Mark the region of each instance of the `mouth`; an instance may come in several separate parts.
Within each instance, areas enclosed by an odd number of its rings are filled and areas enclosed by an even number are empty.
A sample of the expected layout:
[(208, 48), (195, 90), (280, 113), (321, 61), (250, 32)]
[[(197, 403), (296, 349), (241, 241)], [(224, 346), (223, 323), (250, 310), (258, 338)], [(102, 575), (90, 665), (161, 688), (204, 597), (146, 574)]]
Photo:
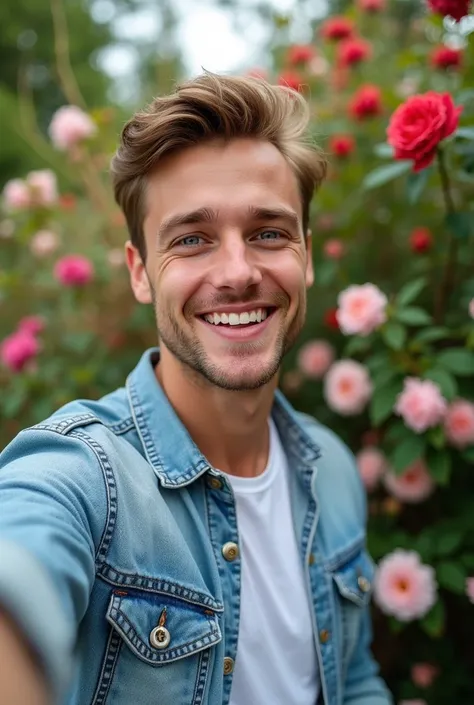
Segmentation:
[(198, 320), (202, 321), (207, 328), (220, 335), (227, 338), (234, 339), (247, 340), (255, 338), (267, 327), (277, 311), (276, 307), (271, 306), (240, 313), (211, 313), (198, 316)]

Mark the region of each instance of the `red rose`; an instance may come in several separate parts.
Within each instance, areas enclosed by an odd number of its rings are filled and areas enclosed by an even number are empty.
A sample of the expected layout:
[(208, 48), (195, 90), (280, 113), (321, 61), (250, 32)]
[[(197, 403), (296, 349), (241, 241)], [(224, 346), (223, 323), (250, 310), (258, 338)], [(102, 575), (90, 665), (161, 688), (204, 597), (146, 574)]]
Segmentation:
[(382, 100), (381, 91), (377, 85), (366, 84), (361, 86), (354, 95), (349, 105), (349, 114), (356, 119), (361, 120), (375, 116), (381, 113), (382, 109)]
[(298, 73), (291, 71), (284, 71), (279, 75), (278, 80), (278, 85), (290, 88), (298, 92), (303, 90), (304, 83), (301, 77)]
[(314, 48), (310, 45), (293, 45), (288, 50), (287, 58), (288, 64), (293, 66), (297, 65), (306, 64), (312, 60), (316, 56), (316, 52)]
[(331, 137), (330, 144), (330, 148), (333, 153), (339, 157), (345, 157), (352, 153), (355, 148), (355, 141), (353, 137), (349, 135), (335, 135)]
[(339, 45), (338, 58), (340, 65), (345, 66), (352, 66), (370, 58), (372, 51), (371, 45), (364, 40), (356, 38), (350, 38), (345, 40)]
[(460, 68), (462, 61), (462, 50), (454, 49), (444, 46), (440, 46), (433, 49), (430, 56), (430, 62), (433, 67), (437, 69)]
[(417, 227), (411, 232), (409, 240), (411, 249), (414, 252), (418, 253), (422, 253), (426, 252), (430, 250), (433, 242), (431, 231), (425, 227)]
[(471, 0), (427, 0), (427, 4), (433, 13), (443, 16), (450, 16), (455, 20), (459, 22), (463, 17), (469, 14), (469, 7)]
[(336, 315), (337, 308), (331, 308), (326, 311), (324, 315), (324, 323), (326, 326), (335, 330), (339, 330), (339, 326)]
[(367, 12), (372, 13), (378, 12), (385, 9), (385, 0), (358, 0), (357, 4), (359, 8), (363, 11)]
[(431, 164), (435, 157), (437, 148), (439, 143), (454, 132), (457, 128), (462, 107), (456, 107), (450, 94), (431, 91), (424, 94), (412, 96), (395, 110), (391, 118), (387, 131), (387, 141), (395, 150), (395, 159), (414, 160), (413, 171), (418, 172)]
[(326, 20), (321, 26), (320, 31), (322, 36), (326, 39), (336, 41), (348, 38), (353, 35), (353, 25), (351, 21), (345, 17), (341, 16), (335, 16)]

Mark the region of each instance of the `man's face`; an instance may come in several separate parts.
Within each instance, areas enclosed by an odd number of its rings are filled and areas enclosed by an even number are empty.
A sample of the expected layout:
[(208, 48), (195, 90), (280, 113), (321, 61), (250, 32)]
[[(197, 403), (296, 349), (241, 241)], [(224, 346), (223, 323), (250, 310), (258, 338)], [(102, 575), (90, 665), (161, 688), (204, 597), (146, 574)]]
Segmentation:
[(154, 301), (160, 344), (183, 365), (217, 387), (232, 390), (256, 389), (270, 381), (278, 371), (284, 354), (293, 344), (304, 323), (306, 308), (306, 287), (312, 285), (313, 277), (309, 238), (306, 247), (301, 222), (301, 200), (295, 175), (280, 151), (269, 143), (253, 139), (240, 139), (225, 143), (218, 141), (186, 149), (167, 158), (148, 179), (147, 212), (144, 224), (147, 259), (144, 267), (135, 248), (126, 246), (134, 296), (142, 303)]

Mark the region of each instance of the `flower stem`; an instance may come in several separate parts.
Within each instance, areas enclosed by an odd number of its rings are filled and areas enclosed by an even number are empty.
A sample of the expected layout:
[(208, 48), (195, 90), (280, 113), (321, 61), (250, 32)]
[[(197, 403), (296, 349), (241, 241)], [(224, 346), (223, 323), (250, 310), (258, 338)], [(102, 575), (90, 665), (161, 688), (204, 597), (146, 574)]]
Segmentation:
[[(447, 261), (443, 273), (440, 286), (436, 293), (435, 312), (435, 320), (437, 324), (442, 323), (444, 316), (447, 302), (452, 292), (454, 284), (457, 247), (457, 241), (453, 232), (452, 228), (448, 228)], [(437, 162), (447, 215), (453, 215), (456, 211), (451, 191), (451, 185), (446, 165), (444, 151), (438, 146), (437, 153)]]

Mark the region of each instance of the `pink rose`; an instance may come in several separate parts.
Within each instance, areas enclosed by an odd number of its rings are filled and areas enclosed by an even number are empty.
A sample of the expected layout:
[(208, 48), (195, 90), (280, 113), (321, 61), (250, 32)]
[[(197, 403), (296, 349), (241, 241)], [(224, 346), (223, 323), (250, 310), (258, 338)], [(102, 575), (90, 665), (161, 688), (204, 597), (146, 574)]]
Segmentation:
[(5, 185), (3, 191), (3, 197), (6, 210), (10, 211), (27, 209), (30, 205), (30, 192), (26, 182), (18, 178), (8, 181)]
[(367, 490), (371, 491), (375, 488), (386, 469), (387, 465), (387, 461), (385, 456), (378, 448), (371, 446), (367, 446), (359, 451), (356, 457), (357, 466), (363, 483)]
[(413, 665), (411, 672), (411, 677), (413, 682), (417, 687), (426, 688), (430, 687), (439, 673), (439, 669), (432, 664), (421, 662)]
[(94, 275), (94, 270), (93, 265), (90, 260), (80, 255), (66, 255), (57, 262), (54, 270), (54, 274), (57, 280), (64, 286), (83, 286), (89, 283), (92, 279)]
[(443, 16), (450, 16), (458, 22), (465, 16), (469, 15), (469, 7), (471, 0), (427, 0), (427, 3), (433, 13)]
[(468, 309), (470, 315), (474, 320), (474, 298), (470, 301)]
[(48, 230), (41, 230), (34, 234), (30, 242), (30, 249), (33, 254), (34, 255), (39, 258), (45, 257), (55, 252), (59, 245), (59, 238), (57, 234)]
[(75, 105), (69, 105), (63, 106), (57, 110), (53, 117), (49, 127), (49, 133), (54, 146), (61, 150), (67, 150), (84, 140), (96, 134), (97, 128), (90, 116)]
[(387, 489), (393, 496), (402, 501), (408, 503), (418, 503), (428, 498), (434, 490), (435, 486), (434, 482), (423, 460), (419, 459), (410, 465), (402, 474), (398, 475), (392, 472), (388, 472), (384, 478), (384, 484)]
[(330, 408), (342, 415), (354, 415), (362, 412), (372, 395), (373, 387), (366, 367), (353, 360), (340, 360), (332, 365), (327, 374), (324, 381), (324, 396)]
[(352, 285), (340, 293), (338, 299), (338, 310), (336, 316), (341, 330), (345, 335), (356, 334), (367, 336), (387, 320), (385, 309), (388, 302), (386, 296), (373, 284), (367, 283), (361, 286)]
[(30, 333), (26, 331), (17, 331), (5, 338), (0, 346), (0, 358), (4, 365), (12, 371), (17, 372), (21, 372), (31, 360), (36, 357), (39, 351), (40, 347), (39, 343), (35, 337)]
[(17, 330), (20, 332), (25, 332), (35, 336), (42, 332), (45, 326), (45, 322), (43, 317), (36, 315), (32, 315), (22, 318), (19, 323)]
[(408, 160), (413, 160), (413, 171), (417, 172), (429, 166), (434, 160), (439, 143), (448, 137), (457, 129), (462, 106), (456, 107), (450, 94), (431, 91), (424, 94), (414, 95), (396, 109), (391, 118), (387, 131), (387, 142), (393, 146), (395, 159)]
[(421, 618), (433, 607), (437, 598), (437, 587), (434, 570), (431, 566), (421, 564), (419, 553), (398, 549), (386, 556), (379, 562), (374, 581), (374, 600), (382, 611), (387, 614), (392, 615), (398, 620), (406, 622)]
[(447, 439), (454, 446), (462, 449), (470, 445), (474, 444), (474, 404), (464, 399), (458, 399), (451, 403), (448, 407), (444, 421), (444, 427)]
[(470, 601), (474, 604), (474, 577), (470, 577), (466, 578), (466, 594)]
[(340, 240), (334, 238), (334, 239), (327, 240), (324, 244), (323, 249), (324, 253), (328, 258), (337, 260), (342, 258), (345, 252), (345, 248), (344, 243)]
[(55, 204), (58, 198), (56, 177), (53, 171), (46, 169), (45, 170), (31, 171), (25, 179), (30, 191), (31, 205), (38, 206), (43, 206), (47, 207)]
[(435, 426), (442, 421), (447, 409), (447, 402), (441, 394), (439, 387), (430, 380), (421, 380), (417, 378), (406, 378), (404, 382), (404, 389), (398, 396), (394, 409), (395, 413), (403, 418), (406, 425), (417, 433), (422, 433), (428, 428)]
[(299, 351), (297, 359), (297, 365), (307, 378), (318, 379), (322, 378), (329, 368), (333, 361), (335, 356), (334, 348), (327, 342), (323, 340), (313, 340), (304, 344)]

